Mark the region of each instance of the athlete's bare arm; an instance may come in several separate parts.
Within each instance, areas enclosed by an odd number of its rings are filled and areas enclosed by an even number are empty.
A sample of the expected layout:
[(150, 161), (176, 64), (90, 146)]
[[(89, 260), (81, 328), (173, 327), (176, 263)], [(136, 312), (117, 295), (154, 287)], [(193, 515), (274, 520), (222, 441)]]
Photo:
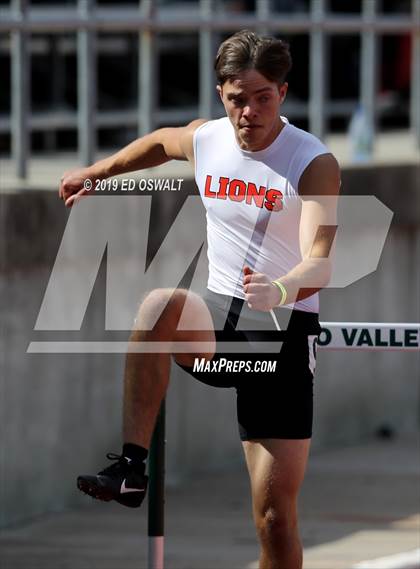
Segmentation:
[(72, 206), (77, 198), (87, 193), (83, 186), (85, 180), (89, 178), (93, 181), (97, 179), (103, 179), (120, 174), (157, 166), (165, 163), (173, 159), (180, 160), (188, 160), (192, 163), (194, 162), (193, 141), (193, 135), (196, 129), (207, 120), (198, 119), (193, 121), (184, 127), (172, 128), (162, 128), (134, 141), (116, 153), (107, 158), (97, 162), (90, 166), (65, 172), (60, 182), (59, 195), (65, 202), (65, 206)]
[(278, 279), (285, 285), (288, 292), (288, 299), (292, 301), (303, 299), (317, 292), (328, 284), (331, 276), (332, 264), (330, 255), (336, 231), (336, 220), (337, 202), (340, 186), (340, 170), (337, 162), (333, 155), (326, 154), (316, 157), (302, 174), (299, 184), (299, 194), (302, 199), (302, 207), (299, 232), (302, 261), (287, 274)]
[[(285, 275), (278, 275), (278, 280), (286, 286), (287, 293), (286, 304), (309, 297), (327, 285), (331, 275), (331, 258), (330, 254), (336, 231), (336, 211), (337, 201), (340, 185), (340, 171), (336, 160), (330, 153), (316, 157), (302, 174), (299, 184), (299, 194), (302, 199), (302, 207), (299, 232), (300, 247), (303, 260)], [(279, 304), (281, 295), (279, 290), (265, 274), (253, 272), (248, 266), (244, 270), (243, 288), (248, 305), (251, 309), (267, 311)]]

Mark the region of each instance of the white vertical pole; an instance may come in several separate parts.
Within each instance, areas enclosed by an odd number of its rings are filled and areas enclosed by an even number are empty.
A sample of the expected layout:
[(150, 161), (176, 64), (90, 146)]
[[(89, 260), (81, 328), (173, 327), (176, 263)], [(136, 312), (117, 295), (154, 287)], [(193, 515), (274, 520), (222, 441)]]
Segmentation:
[(373, 139), (376, 128), (376, 98), (378, 78), (378, 40), (375, 29), (368, 25), (372, 23), (376, 16), (378, 8), (378, 0), (363, 0), (362, 7), (362, 17), (364, 22), (369, 27), (363, 29), (361, 39), (360, 85), (360, 101), (366, 117), (368, 130), (372, 133)]
[(199, 37), (199, 111), (200, 117), (209, 119), (213, 118), (215, 98), (215, 85), (213, 69), (214, 53), (214, 33), (209, 25), (213, 15), (215, 7), (214, 0), (200, 0), (200, 12), (202, 20), (202, 24), (200, 28)]
[(326, 76), (326, 62), (327, 56), (325, 32), (320, 26), (325, 17), (326, 9), (326, 0), (312, 0), (311, 6), (311, 10), (313, 25), (310, 35), (310, 75), (309, 98), (309, 131), (319, 138), (323, 138), (325, 131)]
[(140, 6), (144, 17), (149, 19), (151, 23), (150, 27), (146, 27), (140, 32), (139, 47), (139, 106), (139, 136), (147, 134), (154, 130), (155, 126), (155, 118), (156, 102), (158, 95), (158, 58), (155, 31), (152, 24), (156, 9), (155, 0), (140, 0)]
[[(78, 100), (78, 139), (79, 161), (85, 166), (91, 164), (94, 160), (96, 149), (96, 77), (95, 32), (87, 28), (81, 29), (77, 32), (77, 78)], [(78, 10), (80, 15), (87, 23), (94, 7), (94, 0), (78, 0)]]
[(261, 35), (268, 35), (268, 30), (263, 23), (268, 21), (270, 17), (271, 7), (271, 0), (256, 0), (256, 17), (258, 21), (262, 22), (261, 26), (259, 26), (258, 31)]
[(410, 126), (415, 137), (418, 146), (420, 147), (420, 0), (412, 0), (412, 15), (415, 28), (412, 33), (411, 80), (410, 103)]
[[(20, 178), (26, 178), (27, 174), (27, 168), (28, 156), (30, 145), (30, 128), (29, 121), (30, 99), (30, 66), (29, 39), (26, 30), (16, 30), (11, 33), (11, 65), (12, 99), (11, 103), (12, 111), (12, 155), (16, 165), (16, 175)], [(15, 17), (22, 21), (26, 20), (28, 5), (28, 0), (13, 0), (12, 7)]]

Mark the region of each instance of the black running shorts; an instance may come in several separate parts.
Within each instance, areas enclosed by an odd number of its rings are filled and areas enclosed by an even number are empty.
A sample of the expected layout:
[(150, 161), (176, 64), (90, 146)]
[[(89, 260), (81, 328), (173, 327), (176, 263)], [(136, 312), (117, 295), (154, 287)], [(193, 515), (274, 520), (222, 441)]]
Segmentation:
[(196, 357), (193, 367), (180, 366), (193, 377), (210, 386), (237, 389), (237, 415), (241, 440), (268, 438), (291, 439), (306, 439), (312, 437), (313, 403), (313, 378), (315, 363), (317, 338), (321, 330), (317, 314), (283, 308), (276, 308), (269, 312), (251, 310), (243, 300), (222, 295), (207, 290), (203, 298), (209, 308), (215, 329), (216, 343), (216, 353), (210, 362)]

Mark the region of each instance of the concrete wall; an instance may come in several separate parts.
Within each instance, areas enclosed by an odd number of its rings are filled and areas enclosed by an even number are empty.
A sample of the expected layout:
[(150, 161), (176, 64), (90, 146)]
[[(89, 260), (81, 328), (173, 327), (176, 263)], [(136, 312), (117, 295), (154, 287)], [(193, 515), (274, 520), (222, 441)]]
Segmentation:
[[(106, 464), (105, 452), (120, 450), (120, 437), (123, 354), (27, 354), (28, 343), (35, 340), (126, 340), (127, 332), (104, 332), (105, 266), (101, 268), (80, 332), (55, 332), (33, 330), (69, 213), (53, 193), (42, 190), (1, 195), (1, 263), (0, 279), (2, 295), (1, 338), (1, 429), (2, 433), (1, 478), (1, 526), (46, 512), (87, 503), (74, 486), (78, 473), (95, 471)], [(414, 432), (419, 426), (419, 353), (324, 352), (319, 353), (315, 398), (316, 414), (313, 449), (335, 444), (346, 444), (371, 436), (381, 425), (389, 425), (398, 433)], [(403, 167), (351, 170), (343, 172), (343, 192), (349, 194), (374, 194), (396, 213), (377, 272), (342, 290), (329, 290), (322, 293), (322, 321), (378, 321), (413, 322), (419, 320), (420, 194), (417, 184), (419, 168)], [(167, 434), (168, 477), (172, 483), (201, 470), (227, 468), (243, 461), (237, 433), (234, 393), (230, 390), (218, 390), (199, 384), (178, 369), (174, 369), (168, 401)], [(152, 212), (153, 242), (149, 255), (153, 253), (174, 216), (172, 205), (176, 200), (167, 196), (156, 197)], [(129, 226), (126, 218), (114, 220), (123, 235)], [(167, 259), (170, 263), (183, 262), (181, 250), (178, 258)], [(184, 193), (195, 191), (191, 183), (184, 187)], [(185, 227), (186, 240), (192, 228)]]

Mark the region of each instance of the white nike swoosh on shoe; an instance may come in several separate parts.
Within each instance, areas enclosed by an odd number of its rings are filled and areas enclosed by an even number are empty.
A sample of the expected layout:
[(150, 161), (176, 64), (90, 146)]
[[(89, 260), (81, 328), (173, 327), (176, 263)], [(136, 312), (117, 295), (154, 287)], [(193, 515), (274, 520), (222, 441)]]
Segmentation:
[(121, 494), (137, 492), (144, 492), (144, 489), (132, 488), (127, 488), (125, 484), (126, 479), (124, 479), (121, 485), (120, 492)]

